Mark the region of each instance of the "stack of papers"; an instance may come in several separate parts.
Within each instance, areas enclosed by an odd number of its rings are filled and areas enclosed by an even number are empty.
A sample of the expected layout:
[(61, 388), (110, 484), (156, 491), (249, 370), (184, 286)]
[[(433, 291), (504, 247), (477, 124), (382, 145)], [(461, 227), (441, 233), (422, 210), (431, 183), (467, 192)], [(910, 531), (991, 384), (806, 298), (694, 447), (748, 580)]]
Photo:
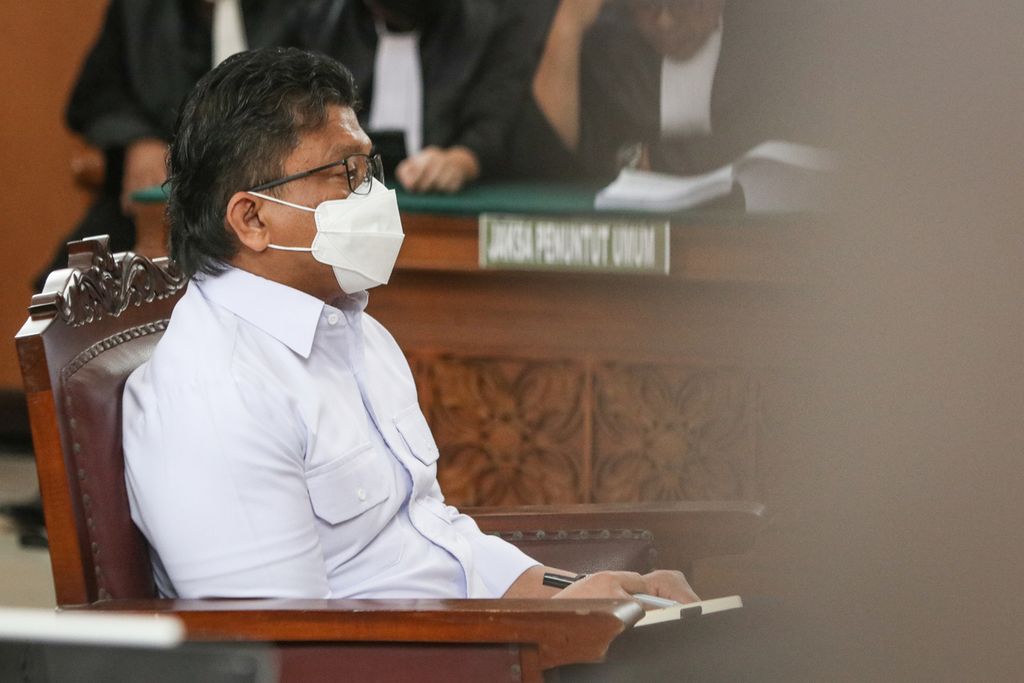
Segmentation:
[(677, 176), (627, 168), (622, 170), (616, 180), (598, 193), (595, 199), (595, 208), (599, 210), (636, 210), (658, 212), (670, 212), (690, 208), (729, 194), (734, 184), (733, 169), (730, 165), (707, 174), (694, 176)]
[(734, 162), (706, 174), (691, 176), (679, 176), (624, 168), (614, 182), (598, 193), (595, 199), (595, 208), (599, 210), (621, 210), (659, 212), (672, 212), (693, 208), (729, 194), (737, 182), (743, 189), (748, 212), (782, 212), (816, 210), (824, 208), (827, 202), (831, 172), (838, 166), (835, 155), (825, 150), (784, 141), (767, 141), (750, 150)]

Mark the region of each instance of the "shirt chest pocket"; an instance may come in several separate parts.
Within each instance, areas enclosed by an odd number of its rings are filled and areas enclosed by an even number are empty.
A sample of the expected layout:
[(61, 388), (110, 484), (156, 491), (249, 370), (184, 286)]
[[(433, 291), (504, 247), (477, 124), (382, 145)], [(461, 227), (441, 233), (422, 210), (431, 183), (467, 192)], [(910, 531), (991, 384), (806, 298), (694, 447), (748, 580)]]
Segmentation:
[(389, 499), (392, 494), (390, 472), (378, 462), (371, 444), (365, 444), (335, 460), (323, 464), (306, 473), (306, 482), (313, 510), (318, 517), (332, 524), (337, 524), (355, 518)]
[(423, 464), (428, 467), (436, 463), (439, 456), (439, 452), (429, 426), (418, 405), (414, 404), (400, 412), (394, 418), (395, 425), (413, 456)]

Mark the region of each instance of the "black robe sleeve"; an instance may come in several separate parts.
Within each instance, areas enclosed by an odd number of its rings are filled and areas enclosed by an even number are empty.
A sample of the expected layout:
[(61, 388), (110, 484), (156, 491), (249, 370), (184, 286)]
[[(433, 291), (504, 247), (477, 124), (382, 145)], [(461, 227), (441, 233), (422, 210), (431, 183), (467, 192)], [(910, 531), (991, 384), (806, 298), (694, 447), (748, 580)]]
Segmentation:
[(81, 134), (91, 143), (103, 149), (122, 148), (134, 140), (146, 137), (167, 138), (168, 132), (148, 116), (133, 93), (129, 75), (127, 43), (129, 39), (126, 33), (122, 5), (125, 0), (113, 0), (109, 6), (98, 38), (84, 61), (80, 74), (73, 88), (66, 112), (67, 123), (72, 130)]
[(449, 141), (448, 145), (462, 145), (472, 150), (479, 160), (483, 177), (496, 175), (506, 165), (505, 150), (522, 102), (529, 96), (529, 84), (538, 61), (543, 37), (533, 22), (525, 2), (498, 2), (497, 14), (491, 29), (485, 37), (486, 47), (482, 52), (473, 77), (460, 97), (461, 105), (458, 111), (458, 125)]
[[(565, 146), (529, 91), (518, 111), (511, 140), (507, 148), (509, 174), (522, 179), (584, 180), (603, 183), (612, 179), (618, 170), (617, 157), (622, 146), (638, 142), (649, 142), (658, 131), (660, 73), (658, 57), (633, 28), (630, 20), (618, 6), (609, 6), (586, 35), (581, 48), (579, 81), (580, 137), (578, 149), (574, 151)], [(542, 46), (556, 7), (555, 2), (540, 19), (544, 31), (540, 41)]]

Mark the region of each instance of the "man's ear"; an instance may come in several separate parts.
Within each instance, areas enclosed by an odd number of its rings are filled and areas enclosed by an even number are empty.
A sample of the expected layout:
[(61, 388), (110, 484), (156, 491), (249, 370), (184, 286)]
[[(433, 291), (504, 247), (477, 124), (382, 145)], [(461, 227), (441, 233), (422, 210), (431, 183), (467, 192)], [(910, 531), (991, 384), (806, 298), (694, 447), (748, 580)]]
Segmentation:
[(266, 206), (267, 202), (246, 192), (237, 192), (230, 198), (226, 209), (225, 221), (243, 245), (254, 251), (261, 252), (265, 250), (270, 241), (269, 232), (260, 212)]

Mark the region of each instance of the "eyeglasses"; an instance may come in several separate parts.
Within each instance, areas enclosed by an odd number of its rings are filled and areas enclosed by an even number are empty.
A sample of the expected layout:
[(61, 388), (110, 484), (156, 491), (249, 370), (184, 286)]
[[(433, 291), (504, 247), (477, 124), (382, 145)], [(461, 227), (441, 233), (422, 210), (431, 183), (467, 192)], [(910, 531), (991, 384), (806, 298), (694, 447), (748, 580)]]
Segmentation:
[(354, 194), (362, 195), (369, 194), (374, 179), (383, 184), (384, 176), (383, 167), (380, 155), (354, 154), (341, 160), (328, 163), (321, 166), (261, 184), (249, 190), (253, 192), (263, 191), (290, 182), (297, 180), (340, 166), (344, 166), (350, 191)]

